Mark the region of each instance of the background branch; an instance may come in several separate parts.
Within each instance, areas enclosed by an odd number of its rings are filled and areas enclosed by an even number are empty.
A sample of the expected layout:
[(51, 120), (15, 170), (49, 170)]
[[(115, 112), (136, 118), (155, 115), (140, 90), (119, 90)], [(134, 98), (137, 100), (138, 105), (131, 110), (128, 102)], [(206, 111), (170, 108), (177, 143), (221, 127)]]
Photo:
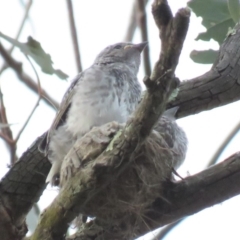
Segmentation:
[(229, 35), (221, 46), (218, 57), (215, 62), (210, 71), (206, 73), (201, 76), (195, 78), (181, 83), (179, 89), (179, 93), (176, 99), (167, 106), (170, 108), (176, 106), (180, 107), (177, 114), (177, 117), (180, 118), (201, 112), (201, 111), (208, 110), (218, 107), (240, 100), (240, 91), (239, 78), (238, 74), (240, 70), (240, 51), (236, 51), (239, 47), (240, 29), (240, 25), (236, 25), (234, 34)]
[[(140, 28), (142, 41), (149, 41), (148, 39), (147, 20), (147, 15), (145, 9), (146, 4), (146, 0), (137, 0), (138, 12), (138, 24)], [(149, 43), (145, 48), (143, 52), (144, 66), (145, 74), (146, 76), (150, 76), (151, 72), (151, 63), (149, 49)]]
[(74, 52), (77, 68), (78, 73), (82, 72), (81, 56), (80, 53), (78, 39), (76, 27), (74, 16), (74, 13), (72, 4), (72, 0), (66, 0), (68, 9), (68, 13), (70, 26), (72, 39), (73, 43)]
[[(134, 35), (136, 29), (138, 25), (137, 22), (137, 8), (138, 0), (135, 0), (133, 4), (128, 26), (125, 37), (124, 36), (124, 41), (127, 42), (132, 42)], [(144, 0), (144, 5), (146, 6), (148, 2), (148, 0)]]

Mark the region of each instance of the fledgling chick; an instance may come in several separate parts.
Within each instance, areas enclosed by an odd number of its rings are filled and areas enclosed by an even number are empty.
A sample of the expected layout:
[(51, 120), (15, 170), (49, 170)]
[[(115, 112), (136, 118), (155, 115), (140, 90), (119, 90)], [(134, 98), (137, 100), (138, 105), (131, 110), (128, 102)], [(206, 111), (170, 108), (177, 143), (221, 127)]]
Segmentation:
[(79, 74), (73, 81), (71, 85), (65, 94), (61, 103), (60, 108), (50, 129), (42, 141), (39, 146), (39, 150), (47, 154), (52, 166), (46, 181), (54, 185), (58, 185), (59, 181), (59, 175), (63, 159), (72, 147), (76, 140), (80, 138), (94, 126), (100, 126), (109, 122), (114, 121), (120, 123), (124, 123), (135, 109), (141, 97), (141, 87), (138, 81), (137, 76), (140, 64), (140, 55), (147, 43), (144, 42), (139, 44), (125, 43), (119, 43), (106, 47), (96, 58), (92, 66)]

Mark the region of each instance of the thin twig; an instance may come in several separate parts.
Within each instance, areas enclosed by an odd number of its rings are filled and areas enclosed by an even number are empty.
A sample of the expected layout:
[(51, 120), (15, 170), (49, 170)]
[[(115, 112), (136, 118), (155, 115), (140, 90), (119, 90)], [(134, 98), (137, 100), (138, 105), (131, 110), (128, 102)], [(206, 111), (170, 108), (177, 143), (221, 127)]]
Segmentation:
[(29, 122), (29, 121), (33, 115), (36, 109), (37, 108), (42, 97), (42, 93), (41, 88), (40, 79), (36, 70), (34, 66), (31, 61), (27, 55), (25, 55), (33, 69), (35, 73), (37, 79), (38, 87), (38, 96), (39, 94), (37, 101), (29, 115), (27, 119), (18, 133), (14, 141), (15, 141), (15, 145), (16, 144), (20, 137), (22, 133), (26, 127)]
[[(32, 78), (23, 71), (22, 64), (14, 59), (7, 51), (0, 42), (0, 53), (9, 66), (14, 70), (18, 77), (24, 84), (28, 86), (28, 88), (32, 90), (34, 93), (38, 93), (38, 86)], [(42, 97), (44, 102), (48, 105), (55, 110), (59, 108), (59, 103), (52, 98), (46, 91), (42, 89)]]
[(77, 68), (78, 72), (81, 72), (82, 70), (81, 57), (80, 53), (78, 40), (76, 26), (74, 17), (74, 13), (73, 9), (72, 0), (67, 0), (68, 12), (69, 19), (71, 32), (73, 44), (75, 57)]
[[(148, 37), (147, 22), (147, 17), (145, 9), (146, 1), (144, 0), (137, 0), (138, 10), (138, 23), (141, 31), (141, 35), (142, 41), (148, 41)], [(151, 72), (151, 64), (149, 52), (149, 45), (147, 45), (144, 50), (143, 54), (144, 64), (145, 74), (146, 76), (150, 76)]]
[(126, 34), (124, 38), (124, 41), (127, 42), (131, 42), (133, 38), (135, 31), (137, 27), (137, 18), (136, 9), (137, 5), (135, 0), (132, 7), (132, 11), (130, 16), (129, 23)]
[[(20, 25), (20, 27), (15, 38), (15, 40), (18, 40), (23, 29), (27, 19), (28, 19), (29, 12), (32, 5), (32, 0), (29, 0), (27, 4), (26, 5), (24, 16)], [(12, 45), (11, 49), (8, 52), (11, 54), (15, 46), (16, 45)]]

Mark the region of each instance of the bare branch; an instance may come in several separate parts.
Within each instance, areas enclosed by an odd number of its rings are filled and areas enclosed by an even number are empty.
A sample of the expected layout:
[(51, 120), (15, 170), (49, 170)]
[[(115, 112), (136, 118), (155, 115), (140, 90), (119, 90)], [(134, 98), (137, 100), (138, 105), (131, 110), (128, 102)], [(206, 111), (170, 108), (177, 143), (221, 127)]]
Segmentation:
[[(27, 230), (26, 226), (25, 221), (26, 216), (32, 207), (34, 203), (38, 201), (46, 185), (45, 182), (46, 177), (50, 169), (51, 165), (46, 157), (38, 151), (38, 145), (41, 140), (41, 136), (32, 145), (20, 158), (9, 171), (4, 177), (1, 181), (0, 190), (0, 206), (7, 214), (6, 218), (1, 218), (0, 225), (1, 239), (21, 239), (26, 234)], [(13, 234), (14, 237), (10, 238), (3, 238), (5, 232), (9, 232), (9, 235)], [(10, 224), (11, 228), (3, 228), (6, 224)], [(8, 219), (11, 219), (10, 223), (8, 223)]]
[(75, 57), (78, 73), (83, 71), (82, 70), (81, 57), (79, 47), (77, 32), (76, 27), (74, 16), (73, 6), (72, 4), (72, 0), (66, 0), (67, 2), (69, 18), (71, 32), (73, 44)]

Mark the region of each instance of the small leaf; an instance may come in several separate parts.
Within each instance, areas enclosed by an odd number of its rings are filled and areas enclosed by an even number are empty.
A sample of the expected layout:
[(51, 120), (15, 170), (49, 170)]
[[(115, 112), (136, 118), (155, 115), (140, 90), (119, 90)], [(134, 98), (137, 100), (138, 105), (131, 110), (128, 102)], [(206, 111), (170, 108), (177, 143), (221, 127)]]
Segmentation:
[(229, 30), (233, 24), (233, 20), (231, 19), (229, 19), (218, 23), (208, 28), (206, 32), (202, 33), (199, 34), (196, 39), (197, 40), (209, 41), (211, 38), (218, 42), (220, 44), (223, 42), (227, 35)]
[(190, 56), (193, 61), (197, 63), (204, 64), (212, 64), (216, 59), (218, 55), (219, 51), (215, 51), (215, 50), (210, 49), (208, 50), (201, 51), (193, 50), (190, 54)]
[(69, 76), (60, 70), (58, 70), (54, 69), (52, 65), (53, 63), (51, 59), (51, 56), (44, 51), (39, 42), (35, 40), (31, 37), (28, 37), (28, 39), (27, 43), (22, 43), (8, 36), (7, 36), (0, 32), (0, 36), (12, 44), (17, 47), (25, 54), (31, 57), (41, 68), (44, 73), (51, 74), (56, 74), (59, 78), (64, 79), (65, 79)]
[(238, 23), (240, 18), (240, 4), (239, 0), (228, 0), (228, 8), (231, 16), (235, 23)]

